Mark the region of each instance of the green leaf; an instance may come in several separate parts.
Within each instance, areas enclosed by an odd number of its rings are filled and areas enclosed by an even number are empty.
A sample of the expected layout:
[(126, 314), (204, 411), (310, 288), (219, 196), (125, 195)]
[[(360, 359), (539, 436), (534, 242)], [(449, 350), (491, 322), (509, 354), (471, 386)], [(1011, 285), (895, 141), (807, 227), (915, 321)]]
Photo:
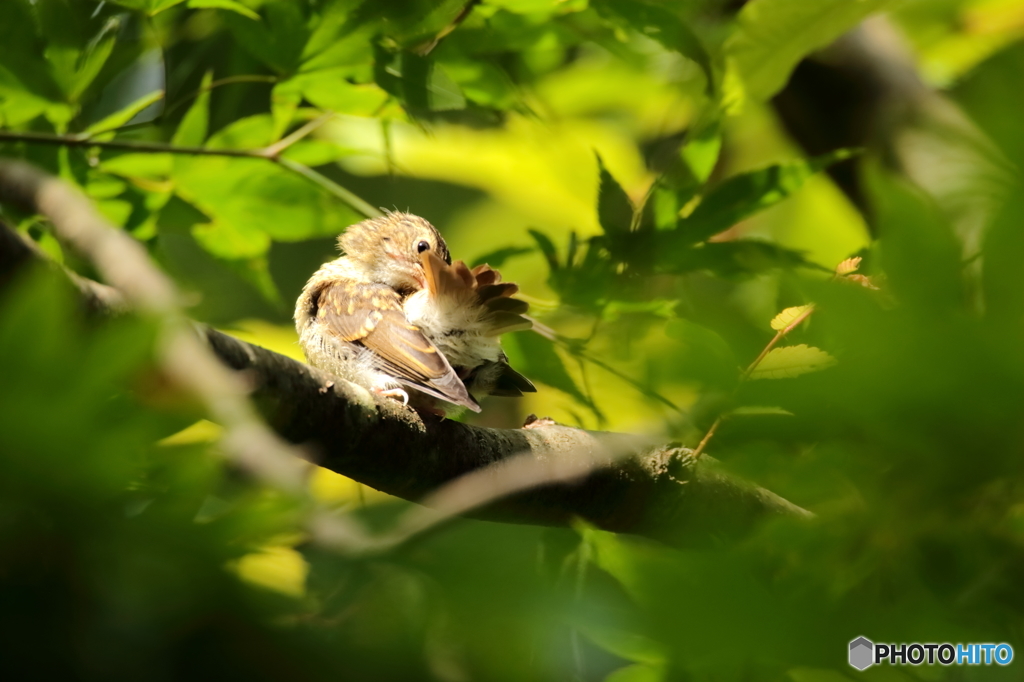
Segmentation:
[(680, 151), (682, 158), (698, 182), (703, 183), (707, 181), (718, 161), (722, 141), (718, 126), (714, 125), (706, 128), (695, 136), (689, 139)]
[(239, 2), (232, 0), (189, 0), (188, 5), (191, 8), (203, 8), (222, 9), (234, 12), (253, 20), (260, 20), (260, 15)]
[(776, 406), (741, 406), (729, 411), (727, 416), (731, 417), (738, 416), (770, 416), (774, 415), (783, 416), (794, 416), (792, 412)]
[(600, 225), (606, 234), (625, 233), (630, 231), (634, 215), (634, 208), (627, 194), (607, 169), (598, 155), (599, 181), (598, 204), (598, 216)]
[(151, 16), (185, 1), (186, 0), (111, 0), (116, 4), (133, 9), (144, 11)]
[(141, 97), (124, 108), (104, 118), (89, 126), (84, 132), (92, 136), (109, 131), (113, 132), (117, 128), (126, 124), (139, 113), (163, 98), (165, 94), (163, 90), (157, 90)]
[(261, 20), (257, 21), (234, 12), (225, 14), (223, 18), (240, 45), (254, 57), (279, 73), (288, 74), (296, 71), (300, 63), (303, 49), (310, 34), (302, 8), (305, 3), (299, 3), (292, 0), (272, 0), (263, 4)]
[(727, 52), (734, 62), (746, 89), (747, 96), (759, 101), (767, 100), (784, 86), (797, 63), (808, 54), (826, 46), (871, 14), (899, 4), (899, 0), (750, 0), (739, 13), (738, 28), (727, 44)]
[(375, 80), (380, 87), (400, 99), (408, 111), (419, 114), (429, 112), (459, 110), (465, 108), (466, 100), (458, 85), (432, 57), (418, 55), (410, 52), (390, 53), (378, 48), (375, 66)]
[(203, 77), (198, 95), (179, 125), (172, 139), (172, 143), (176, 146), (201, 146), (206, 138), (208, 130), (209, 118), (210, 85), (212, 81), (212, 71), (207, 71)]
[(661, 682), (667, 678), (663, 668), (642, 664), (634, 664), (617, 669), (610, 673), (604, 678), (603, 682)]
[(790, 325), (798, 318), (806, 312), (814, 307), (812, 303), (806, 305), (786, 308), (773, 318), (770, 324), (771, 328), (777, 331), (781, 331)]
[(800, 345), (776, 348), (769, 352), (750, 375), (749, 379), (770, 379), (791, 378), (830, 367), (836, 363), (835, 358), (821, 349), (804, 344)]
[(271, 241), (269, 235), (247, 222), (236, 220), (228, 220), (195, 225), (192, 229), (193, 236), (207, 251), (216, 256), (226, 259), (251, 258), (261, 256), (269, 250)]
[(529, 229), (528, 232), (534, 238), (547, 261), (550, 269), (553, 272), (560, 269), (557, 250), (554, 244), (547, 235), (533, 229)]
[(611, 626), (603, 623), (581, 620), (573, 623), (575, 627), (590, 640), (603, 649), (625, 660), (650, 666), (661, 666), (667, 663), (668, 658), (663, 644), (646, 636)]
[(383, 106), (390, 95), (374, 83), (364, 84), (351, 84), (344, 78), (348, 69), (336, 68), (301, 73), (276, 87), (275, 92), (279, 89), (286, 94), (293, 90), (318, 107), (340, 114), (360, 116), (371, 116)]
[(112, 18), (103, 28), (100, 33), (89, 42), (78, 59), (78, 63), (68, 95), (70, 101), (77, 102), (81, 95), (93, 82), (109, 58), (114, 48), (117, 33), (120, 28), (120, 19)]
[(674, 354), (676, 362), (675, 367), (685, 380), (723, 387), (731, 387), (738, 378), (738, 364), (730, 346), (718, 333), (684, 318), (676, 318), (667, 321), (664, 329), (666, 336), (677, 343)]
[(849, 150), (839, 150), (805, 161), (795, 161), (774, 165), (767, 168), (738, 175), (728, 179), (710, 191), (689, 217), (680, 221), (676, 232), (680, 239), (687, 243), (701, 242), (731, 227), (743, 219), (780, 202), (801, 188), (811, 176), (833, 164), (852, 155)]
[(710, 55), (693, 30), (674, 12), (664, 7), (635, 0), (595, 0), (592, 4), (602, 15), (625, 23), (640, 33), (658, 42), (668, 49), (673, 50), (696, 63), (704, 73), (709, 94), (715, 92), (714, 74)]
[(658, 238), (663, 238), (657, 253), (657, 268), (661, 272), (677, 274), (702, 270), (707, 270), (722, 276), (747, 275), (781, 268), (810, 267), (827, 272), (831, 271), (806, 260), (800, 252), (757, 239), (739, 239), (722, 242), (707, 242), (697, 246), (681, 245), (673, 233), (657, 233)]
[(354, 151), (332, 142), (325, 140), (303, 140), (290, 146), (282, 153), (282, 157), (302, 164), (309, 167), (315, 167), (329, 164), (354, 153)]
[(129, 153), (105, 159), (100, 163), (100, 169), (105, 172), (125, 177), (161, 180), (171, 175), (173, 167), (173, 157), (169, 154), (137, 153)]

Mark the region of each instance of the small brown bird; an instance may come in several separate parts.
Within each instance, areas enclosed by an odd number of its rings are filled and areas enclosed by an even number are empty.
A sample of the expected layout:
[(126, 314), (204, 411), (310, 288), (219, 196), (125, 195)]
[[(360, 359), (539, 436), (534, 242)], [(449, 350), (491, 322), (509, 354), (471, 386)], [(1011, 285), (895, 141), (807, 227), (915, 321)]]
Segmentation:
[(345, 255), (322, 266), (309, 280), (296, 304), (295, 319), (301, 345), (310, 364), (376, 392), (410, 401), (410, 395), (400, 387), (413, 389), (413, 405), (436, 412), (433, 397), (479, 412), (480, 408), (463, 379), (479, 394), (518, 395), (534, 389), (531, 383), (509, 367), (497, 338), (501, 332), (530, 327), (530, 322), (521, 316), (528, 305), (511, 297), (517, 289), (514, 284), (500, 283), (500, 274), (484, 265), (471, 271), (460, 261), (453, 266), (444, 239), (428, 221), (410, 214), (395, 212), (351, 226), (338, 240)]

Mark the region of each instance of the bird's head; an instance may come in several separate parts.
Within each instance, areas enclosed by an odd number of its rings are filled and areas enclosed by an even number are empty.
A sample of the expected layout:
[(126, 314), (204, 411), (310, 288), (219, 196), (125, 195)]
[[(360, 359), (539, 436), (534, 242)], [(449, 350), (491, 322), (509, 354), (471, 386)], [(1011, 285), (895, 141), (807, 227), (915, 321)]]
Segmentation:
[(383, 216), (367, 220), (350, 227), (339, 238), (339, 245), (346, 255), (356, 266), (361, 268), (368, 280), (387, 285), (402, 293), (417, 291), (426, 287), (425, 256), (432, 252), (450, 265), (451, 259), (447, 246), (437, 229), (424, 219), (408, 213), (392, 212)]

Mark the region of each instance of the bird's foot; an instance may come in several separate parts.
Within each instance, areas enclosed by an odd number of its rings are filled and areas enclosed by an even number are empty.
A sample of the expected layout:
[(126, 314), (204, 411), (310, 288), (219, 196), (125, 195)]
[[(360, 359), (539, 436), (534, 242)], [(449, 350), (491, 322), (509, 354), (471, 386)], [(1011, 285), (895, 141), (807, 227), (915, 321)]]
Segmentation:
[(380, 396), (400, 399), (404, 405), (408, 405), (409, 401), (409, 396), (407, 392), (399, 388), (392, 389), (377, 389), (377, 392)]

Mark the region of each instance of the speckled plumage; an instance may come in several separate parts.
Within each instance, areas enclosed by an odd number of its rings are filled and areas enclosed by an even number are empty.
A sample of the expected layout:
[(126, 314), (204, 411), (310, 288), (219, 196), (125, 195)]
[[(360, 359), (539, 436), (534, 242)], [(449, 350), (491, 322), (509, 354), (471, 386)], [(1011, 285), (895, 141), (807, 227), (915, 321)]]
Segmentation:
[[(352, 226), (338, 240), (345, 255), (322, 266), (310, 279), (297, 302), (295, 316), (300, 343), (310, 363), (354, 383), (379, 392), (390, 392), (399, 387), (414, 389), (409, 397), (412, 404), (434, 410), (434, 401), (419, 396), (432, 396), (456, 405), (480, 411), (464, 380), (477, 392), (519, 396), (523, 390), (534, 390), (532, 384), (509, 368), (497, 338), (502, 331), (529, 326), (529, 322), (517, 314), (512, 321), (509, 310), (525, 312), (526, 304), (507, 297), (516, 285), (495, 285), (501, 276), (485, 266), (471, 272), (460, 261), (453, 266), (444, 239), (430, 223), (414, 215), (396, 212)], [(494, 304), (494, 300), (505, 296), (505, 303)]]

